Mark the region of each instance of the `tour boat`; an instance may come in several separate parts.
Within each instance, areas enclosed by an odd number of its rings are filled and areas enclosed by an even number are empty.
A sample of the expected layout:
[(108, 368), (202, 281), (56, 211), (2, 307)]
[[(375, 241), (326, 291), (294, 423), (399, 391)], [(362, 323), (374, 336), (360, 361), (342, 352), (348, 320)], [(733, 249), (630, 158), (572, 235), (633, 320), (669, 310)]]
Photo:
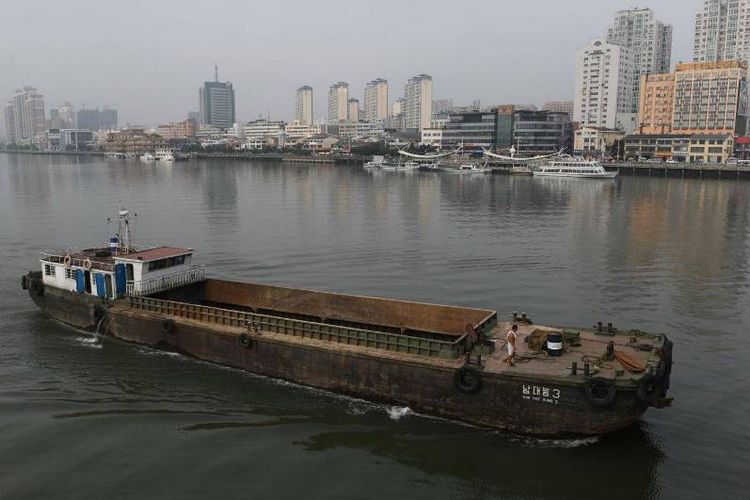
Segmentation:
[(579, 158), (573, 158), (571, 159), (562, 159), (554, 160), (542, 166), (533, 172), (534, 176), (564, 177), (585, 178), (611, 179), (617, 176), (617, 171), (608, 172), (596, 160), (586, 160)]
[(160, 149), (156, 151), (155, 156), (156, 160), (171, 162), (175, 161), (175, 157), (172, 151), (168, 149)]
[(152, 153), (148, 152), (144, 152), (140, 157), (140, 160), (143, 161), (154, 161), (157, 159)]
[[(108, 337), (176, 352), (271, 377), (361, 398), (409, 407), (416, 412), (524, 434), (555, 437), (600, 435), (632, 425), (650, 407), (667, 407), (672, 399), (667, 397), (672, 363), (672, 344), (665, 335), (613, 328), (612, 323), (585, 328), (551, 327), (532, 323), (525, 313), (500, 319), (494, 310), (325, 292), (205, 277), (205, 268), (193, 264), (193, 249), (172, 246), (138, 247), (131, 242), (130, 211), (120, 207), (110, 242), (85, 249), (43, 252), (35, 270), (22, 276), (21, 285), (40, 309), (55, 320)], [(517, 326), (516, 364), (505, 362), (505, 343), (512, 324)]]

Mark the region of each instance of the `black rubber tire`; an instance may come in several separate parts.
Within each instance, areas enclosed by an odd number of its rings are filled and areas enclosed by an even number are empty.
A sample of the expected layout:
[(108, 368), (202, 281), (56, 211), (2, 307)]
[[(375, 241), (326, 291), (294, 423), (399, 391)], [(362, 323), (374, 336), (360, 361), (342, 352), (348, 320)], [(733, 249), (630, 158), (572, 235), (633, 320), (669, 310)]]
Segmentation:
[(663, 354), (662, 359), (657, 368), (656, 376), (664, 392), (668, 391), (670, 384), (670, 380), (672, 365), (672, 359), (673, 343), (665, 337), (665, 341), (662, 350)]
[(243, 348), (248, 349), (252, 347), (252, 340), (250, 336), (247, 334), (243, 333), (239, 335), (238, 340), (239, 346)]
[(470, 365), (465, 365), (455, 371), (454, 378), (454, 384), (459, 391), (469, 394), (477, 393), (482, 387), (482, 378), (480, 368)]
[(609, 408), (613, 403), (617, 392), (613, 382), (611, 380), (600, 377), (594, 377), (587, 382), (584, 388), (586, 397), (593, 406), (600, 408)]
[(162, 332), (168, 334), (173, 332), (175, 327), (175, 324), (173, 320), (169, 319), (164, 319), (161, 324), (161, 328)]
[(28, 284), (30, 293), (34, 296), (39, 297), (43, 296), (44, 292), (44, 285), (42, 281), (37, 279), (32, 279), (29, 285)]
[(23, 275), (22, 278), (22, 288), (23, 290), (27, 290), (27, 281), (28, 277), (27, 275)]
[(642, 402), (653, 406), (662, 395), (663, 390), (658, 378), (650, 374), (646, 374), (638, 383), (636, 394), (637, 398)]

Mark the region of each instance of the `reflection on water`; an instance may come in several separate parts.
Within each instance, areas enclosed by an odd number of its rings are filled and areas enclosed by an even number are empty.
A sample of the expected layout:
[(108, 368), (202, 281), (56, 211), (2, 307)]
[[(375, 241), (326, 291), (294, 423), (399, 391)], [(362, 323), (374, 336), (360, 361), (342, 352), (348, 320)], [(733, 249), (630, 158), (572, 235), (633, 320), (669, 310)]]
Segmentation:
[[(606, 498), (686, 498), (705, 491), (708, 476), (716, 499), (744, 497), (743, 466), (750, 457), (750, 443), (737, 437), (750, 406), (744, 395), (750, 303), (748, 289), (749, 182), (628, 177), (610, 181), (381, 172), (331, 165), (254, 164), (250, 162), (198, 161), (166, 165), (72, 157), (0, 155), (0, 292), (5, 341), (0, 351), (0, 420), (5, 451), (0, 457), (1, 493), (21, 497), (58, 497), (61, 486), (96, 497), (116, 491), (163, 497), (247, 497), (247, 482), (236, 480), (241, 470), (258, 496), (298, 498), (300, 487), (313, 497)], [(502, 314), (526, 310), (536, 321), (575, 325), (602, 321), (666, 333), (676, 341), (672, 409), (648, 412), (640, 425), (594, 442), (539, 442), (409, 414), (393, 420), (394, 409), (340, 397), (78, 332), (44, 318), (20, 292), (17, 276), (34, 265), (38, 250), (106, 240), (107, 220), (120, 200), (139, 215), (135, 230), (137, 241), (191, 246), (212, 275), (287, 285), (494, 308)]]

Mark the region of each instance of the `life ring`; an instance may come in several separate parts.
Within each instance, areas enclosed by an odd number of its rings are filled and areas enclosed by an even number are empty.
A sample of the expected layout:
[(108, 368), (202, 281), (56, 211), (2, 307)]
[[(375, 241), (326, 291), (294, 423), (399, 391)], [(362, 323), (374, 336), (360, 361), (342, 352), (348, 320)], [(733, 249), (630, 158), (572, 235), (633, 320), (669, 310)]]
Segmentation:
[(67, 269), (68, 268), (71, 266), (72, 259), (70, 255), (68, 254), (66, 254), (63, 260), (64, 265)]
[(642, 402), (651, 405), (655, 404), (661, 395), (662, 389), (656, 377), (650, 374), (646, 374), (638, 383), (636, 394), (637, 398)]
[(608, 379), (600, 377), (594, 377), (587, 382), (585, 386), (585, 393), (587, 398), (592, 405), (601, 408), (605, 408), (611, 406), (616, 396), (616, 389), (612, 381)]
[(482, 378), (480, 369), (471, 365), (465, 365), (455, 371), (454, 378), (454, 384), (459, 391), (470, 394), (478, 392), (481, 388), (482, 384)]
[(173, 332), (175, 325), (174, 321), (170, 319), (166, 319), (162, 321), (161, 325), (161, 329), (163, 333), (169, 333)]
[(248, 349), (252, 347), (252, 340), (250, 336), (244, 333), (243, 333), (239, 335), (238, 340), (239, 345), (243, 348)]
[(91, 260), (88, 258), (86, 258), (83, 262), (83, 267), (87, 270), (89, 270), (91, 268), (92, 264)]
[(39, 297), (43, 295), (44, 291), (44, 285), (41, 280), (35, 279), (31, 279), (29, 286), (29, 290), (32, 296)]
[(28, 277), (27, 275), (23, 275), (22, 278), (22, 288), (23, 290), (27, 290), (28, 289), (27, 282)]

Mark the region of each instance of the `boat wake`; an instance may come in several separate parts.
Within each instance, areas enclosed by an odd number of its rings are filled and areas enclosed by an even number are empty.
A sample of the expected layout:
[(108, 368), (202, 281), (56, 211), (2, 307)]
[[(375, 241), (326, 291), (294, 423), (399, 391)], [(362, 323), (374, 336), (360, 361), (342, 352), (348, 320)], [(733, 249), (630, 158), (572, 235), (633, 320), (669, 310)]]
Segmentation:
[(413, 411), (408, 407), (391, 406), (386, 408), (386, 411), (391, 420), (398, 421), (402, 418), (409, 415), (413, 414)]

